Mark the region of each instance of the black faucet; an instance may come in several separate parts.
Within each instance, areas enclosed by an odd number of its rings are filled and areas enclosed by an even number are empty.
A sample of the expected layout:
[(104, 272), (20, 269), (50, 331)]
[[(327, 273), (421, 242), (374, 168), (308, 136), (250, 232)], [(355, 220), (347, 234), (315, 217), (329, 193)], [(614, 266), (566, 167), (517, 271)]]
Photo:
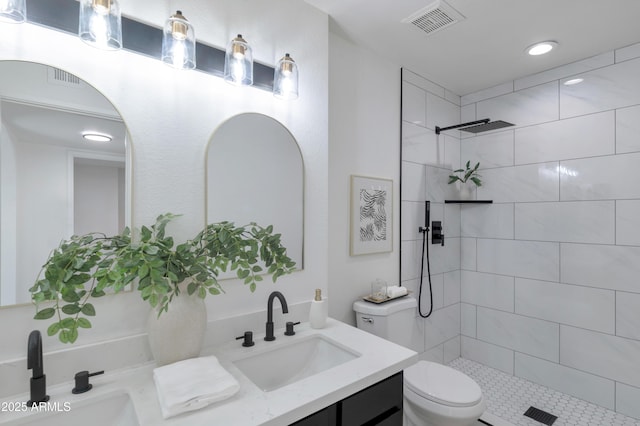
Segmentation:
[(273, 302), (275, 298), (278, 298), (281, 304), (283, 313), (288, 313), (288, 308), (287, 303), (283, 295), (279, 291), (275, 291), (270, 294), (268, 301), (268, 316), (266, 324), (266, 335), (264, 339), (266, 341), (271, 341), (275, 340), (274, 332), (273, 313)]
[(30, 334), (28, 339), (27, 362), (27, 369), (32, 369), (32, 377), (30, 380), (30, 400), (26, 403), (30, 406), (36, 405), (41, 402), (45, 402), (49, 400), (49, 396), (46, 393), (46, 377), (43, 373), (43, 366), (42, 343), (41, 333), (37, 330), (33, 330)]

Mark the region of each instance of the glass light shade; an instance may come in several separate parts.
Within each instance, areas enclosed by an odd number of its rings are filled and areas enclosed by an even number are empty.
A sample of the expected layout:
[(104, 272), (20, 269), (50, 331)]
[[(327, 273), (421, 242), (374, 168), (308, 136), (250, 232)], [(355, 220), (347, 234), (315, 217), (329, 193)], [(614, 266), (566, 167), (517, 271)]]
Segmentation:
[(0, 0), (0, 22), (15, 23), (23, 23), (26, 19), (26, 7), (25, 0)]
[(232, 39), (226, 50), (224, 69), (224, 80), (232, 84), (242, 86), (249, 86), (253, 84), (253, 67), (252, 50), (248, 43), (242, 37), (239, 33), (236, 38)]
[(177, 69), (189, 70), (196, 68), (196, 51), (195, 47), (196, 43), (194, 28), (182, 14), (179, 10), (167, 20), (163, 30), (162, 57), (163, 62)]
[(284, 57), (280, 59), (274, 70), (274, 78), (273, 95), (277, 98), (287, 100), (298, 99), (298, 69), (295, 62), (287, 52)]
[(80, 0), (79, 28), (79, 37), (85, 42), (95, 47), (106, 50), (117, 50), (122, 48), (122, 30), (120, 6), (117, 0)]

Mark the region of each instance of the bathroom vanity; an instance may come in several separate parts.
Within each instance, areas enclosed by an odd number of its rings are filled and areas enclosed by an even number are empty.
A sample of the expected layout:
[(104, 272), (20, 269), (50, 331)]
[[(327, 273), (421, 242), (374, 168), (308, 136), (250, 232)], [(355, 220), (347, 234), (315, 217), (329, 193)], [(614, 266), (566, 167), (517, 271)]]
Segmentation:
[[(59, 411), (37, 413), (18, 411), (0, 413), (0, 425), (39, 424), (79, 424), (90, 421), (93, 426), (118, 424), (123, 425), (256, 425), (354, 425), (361, 424), (400, 425), (402, 418), (402, 370), (417, 361), (417, 353), (366, 332), (329, 318), (326, 327), (319, 330), (313, 329), (306, 323), (298, 325), (294, 336), (284, 336), (284, 329), (275, 329), (276, 341), (269, 342), (263, 341), (264, 333), (255, 334), (255, 346), (243, 348), (240, 341), (234, 341), (204, 350), (202, 355), (216, 355), (221, 365), (240, 383), (240, 390), (234, 396), (204, 408), (163, 420), (153, 379), (154, 363), (114, 371), (92, 378), (93, 390), (79, 395), (72, 395), (73, 381), (48, 388), (50, 402), (63, 408)], [(0, 404), (28, 400), (28, 395), (22, 394), (0, 400)]]
[(402, 426), (403, 408), (403, 374), (400, 372), (332, 405), (293, 424), (297, 426), (310, 426), (359, 425), (366, 425)]

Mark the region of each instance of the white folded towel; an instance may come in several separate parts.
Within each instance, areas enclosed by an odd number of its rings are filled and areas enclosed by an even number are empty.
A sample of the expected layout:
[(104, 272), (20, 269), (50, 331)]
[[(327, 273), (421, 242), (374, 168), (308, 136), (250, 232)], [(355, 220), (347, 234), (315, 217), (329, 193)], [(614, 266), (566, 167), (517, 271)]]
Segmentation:
[(398, 286), (388, 286), (387, 289), (387, 297), (391, 298), (395, 298), (403, 296), (409, 293), (406, 287)]
[(220, 401), (230, 397), (236, 393), (240, 388), (239, 384), (235, 378), (222, 367), (215, 356), (210, 356), (199, 358), (190, 359), (159, 367), (154, 369), (154, 379), (163, 417), (166, 419), (184, 412), (200, 409), (212, 403)]

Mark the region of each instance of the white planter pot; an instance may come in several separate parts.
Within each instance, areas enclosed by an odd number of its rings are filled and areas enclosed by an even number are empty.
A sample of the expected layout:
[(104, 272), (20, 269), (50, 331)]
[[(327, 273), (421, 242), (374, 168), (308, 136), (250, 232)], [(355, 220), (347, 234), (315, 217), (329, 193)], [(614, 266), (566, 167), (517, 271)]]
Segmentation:
[(474, 192), (476, 188), (476, 186), (473, 182), (469, 181), (466, 183), (459, 182), (459, 198), (462, 200), (470, 200), (474, 198)]
[(168, 311), (163, 313), (158, 317), (157, 309), (151, 311), (148, 320), (148, 337), (151, 351), (158, 366), (164, 365), (199, 356), (202, 348), (207, 322), (206, 306), (203, 299), (199, 298), (196, 294), (189, 296), (185, 285), (180, 286), (185, 289), (170, 302)]

